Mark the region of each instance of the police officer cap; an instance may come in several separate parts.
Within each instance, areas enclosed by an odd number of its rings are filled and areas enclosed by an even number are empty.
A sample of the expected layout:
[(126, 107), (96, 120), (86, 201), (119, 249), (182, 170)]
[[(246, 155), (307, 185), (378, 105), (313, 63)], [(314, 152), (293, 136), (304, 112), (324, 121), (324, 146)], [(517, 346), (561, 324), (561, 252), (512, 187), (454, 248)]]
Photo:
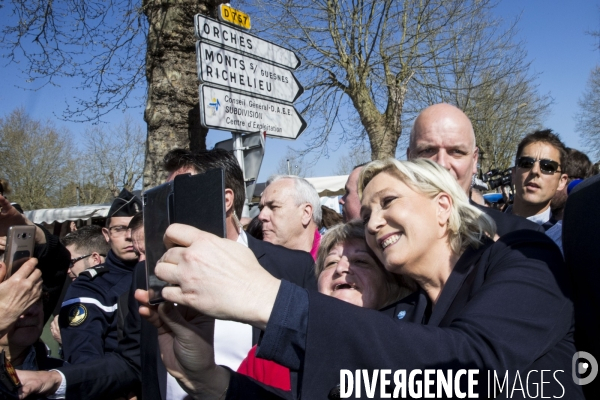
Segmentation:
[(124, 188), (115, 200), (114, 200), (108, 213), (108, 217), (129, 217), (134, 216), (138, 212), (142, 210), (142, 203), (140, 199)]

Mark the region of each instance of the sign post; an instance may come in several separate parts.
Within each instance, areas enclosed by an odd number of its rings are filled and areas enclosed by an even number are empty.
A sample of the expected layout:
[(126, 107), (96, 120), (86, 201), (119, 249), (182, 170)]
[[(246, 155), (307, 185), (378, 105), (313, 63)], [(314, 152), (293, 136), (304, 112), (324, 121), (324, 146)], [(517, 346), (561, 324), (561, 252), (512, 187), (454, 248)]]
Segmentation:
[(255, 95), (291, 103), (295, 101), (303, 92), (303, 88), (290, 70), (268, 63), (256, 58), (224, 48), (200, 41), (197, 44), (197, 56), (198, 76), (200, 81), (251, 93)]
[(305, 121), (293, 106), (285, 103), (268, 100), (224, 89), (203, 83), (200, 87), (200, 111), (202, 125), (208, 128), (246, 133), (264, 131), (270, 137), (295, 140), (304, 130), (307, 125)]
[[(300, 66), (300, 60), (294, 52), (228, 24), (233, 24), (245, 29), (250, 29), (250, 17), (246, 14), (227, 6), (220, 7), (222, 23), (199, 14), (194, 17), (195, 28), (198, 75), (201, 84), (199, 88), (201, 123), (206, 128), (230, 131), (232, 135), (231, 148), (239, 163), (246, 183), (253, 178), (246, 175), (244, 149), (244, 140), (252, 135), (241, 136), (244, 133), (264, 132), (267, 136), (294, 140), (303, 132), (307, 125), (292, 103), (302, 94), (304, 89), (291, 71)], [(220, 148), (229, 148), (228, 141), (217, 143)], [(261, 137), (261, 160), (264, 153), (264, 137)], [(246, 205), (250, 198), (247, 193)], [(254, 178), (258, 178), (258, 169)], [(247, 206), (243, 209), (247, 215)]]
[[(250, 134), (241, 135), (244, 170), (244, 175), (246, 183), (246, 195), (248, 199), (252, 198), (254, 193), (254, 189), (257, 181), (264, 154), (265, 146), (265, 139), (262, 132), (258, 131)], [(220, 148), (232, 152), (236, 149), (233, 138), (215, 144), (215, 148)]]
[(198, 14), (195, 17), (195, 37), (202, 42), (207, 41), (231, 48), (239, 51), (271, 62), (286, 68), (296, 69), (300, 66), (301, 62), (294, 52), (273, 43), (231, 26), (223, 24), (205, 16)]

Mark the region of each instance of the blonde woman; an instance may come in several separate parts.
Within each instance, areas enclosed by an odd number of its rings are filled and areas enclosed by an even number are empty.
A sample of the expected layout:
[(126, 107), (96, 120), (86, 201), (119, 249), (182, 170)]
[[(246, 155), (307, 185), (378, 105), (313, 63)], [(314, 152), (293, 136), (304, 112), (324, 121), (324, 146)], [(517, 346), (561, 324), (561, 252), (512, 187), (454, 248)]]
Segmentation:
[[(163, 293), (169, 301), (185, 305), (212, 317), (244, 321), (266, 330), (258, 354), (300, 372), (300, 380), (292, 395), (307, 399), (334, 398), (336, 388), (346, 377), (344, 391), (357, 397), (358, 384), (363, 394), (373, 385), (376, 398), (395, 392), (412, 397), (429, 397), (422, 391), (451, 398), (480, 393), (478, 398), (533, 396), (543, 388), (543, 396), (582, 399), (581, 389), (571, 379), (571, 359), (576, 350), (573, 343), (573, 310), (569, 295), (569, 278), (559, 250), (545, 235), (530, 231), (512, 232), (494, 243), (495, 224), (473, 206), (451, 175), (440, 166), (428, 160), (402, 161), (390, 160), (370, 162), (361, 173), (358, 189), (362, 199), (361, 216), (365, 224), (367, 243), (389, 272), (409, 277), (418, 284), (418, 291), (381, 312), (356, 307), (275, 279), (262, 271), (247, 251), (208, 234), (182, 226), (172, 226), (166, 233), (168, 243), (186, 246), (169, 250), (157, 268), (157, 275), (175, 285)], [(213, 364), (210, 338), (211, 318), (186, 322), (177, 308), (165, 303), (158, 312), (142, 307), (141, 311), (160, 328), (161, 350), (171, 372), (195, 398), (278, 398), (285, 395)], [(493, 376), (508, 383), (502, 390), (493, 387)], [(373, 377), (384, 370), (388, 374), (383, 381)], [(352, 384), (342, 370), (355, 377)], [(138, 292), (138, 299), (144, 300), (144, 293)], [(439, 382), (450, 382), (449, 388)]]

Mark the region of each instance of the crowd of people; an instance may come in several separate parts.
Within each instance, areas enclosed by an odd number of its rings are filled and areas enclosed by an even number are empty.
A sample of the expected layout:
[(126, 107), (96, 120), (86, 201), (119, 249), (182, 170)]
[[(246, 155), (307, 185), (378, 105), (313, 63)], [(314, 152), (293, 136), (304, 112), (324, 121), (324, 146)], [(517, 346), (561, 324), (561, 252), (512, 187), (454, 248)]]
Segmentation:
[[(260, 198), (260, 212), (252, 221), (241, 218), (246, 194), (242, 171), (232, 153), (219, 149), (194, 152), (182, 149), (168, 151), (163, 162), (167, 182), (182, 174), (200, 174), (219, 167), (224, 173), (225, 239), (186, 225), (172, 224), (165, 233), (166, 252), (155, 267), (155, 275), (169, 284), (162, 291), (165, 303), (149, 305), (145, 259), (144, 223), (141, 199), (124, 189), (112, 203), (104, 226), (82, 226), (61, 239), (35, 224), (35, 255), (6, 280), (6, 264), (0, 263), (0, 396), (7, 398), (96, 399), (307, 399), (368, 398), (529, 398), (600, 399), (600, 380), (592, 377), (600, 355), (599, 252), (595, 249), (600, 181), (586, 155), (568, 147), (549, 129), (528, 133), (517, 146), (511, 178), (515, 196), (503, 211), (479, 201), (472, 189), (479, 156), (471, 121), (459, 108), (446, 104), (435, 104), (420, 112), (411, 131), (406, 161), (378, 160), (355, 167), (348, 177), (344, 195), (339, 198), (342, 215), (321, 206), (318, 193), (306, 179), (288, 175), (272, 176)], [(7, 229), (12, 225), (34, 225), (4, 197), (0, 196), (0, 251), (5, 250)], [(60, 355), (50, 355), (40, 338), (44, 324), (51, 319), (52, 336), (62, 345)], [(587, 372), (579, 367), (577, 355), (587, 355)]]

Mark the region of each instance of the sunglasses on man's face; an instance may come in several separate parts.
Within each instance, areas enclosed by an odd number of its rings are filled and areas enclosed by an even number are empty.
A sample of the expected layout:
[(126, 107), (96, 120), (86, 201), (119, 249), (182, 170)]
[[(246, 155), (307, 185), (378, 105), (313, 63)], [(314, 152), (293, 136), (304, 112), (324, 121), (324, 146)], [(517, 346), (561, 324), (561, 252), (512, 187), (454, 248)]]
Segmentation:
[(553, 174), (559, 171), (560, 164), (555, 161), (547, 159), (535, 159), (532, 157), (518, 157), (516, 164), (518, 168), (529, 170), (532, 169), (535, 163), (539, 162), (540, 171), (545, 174)]

